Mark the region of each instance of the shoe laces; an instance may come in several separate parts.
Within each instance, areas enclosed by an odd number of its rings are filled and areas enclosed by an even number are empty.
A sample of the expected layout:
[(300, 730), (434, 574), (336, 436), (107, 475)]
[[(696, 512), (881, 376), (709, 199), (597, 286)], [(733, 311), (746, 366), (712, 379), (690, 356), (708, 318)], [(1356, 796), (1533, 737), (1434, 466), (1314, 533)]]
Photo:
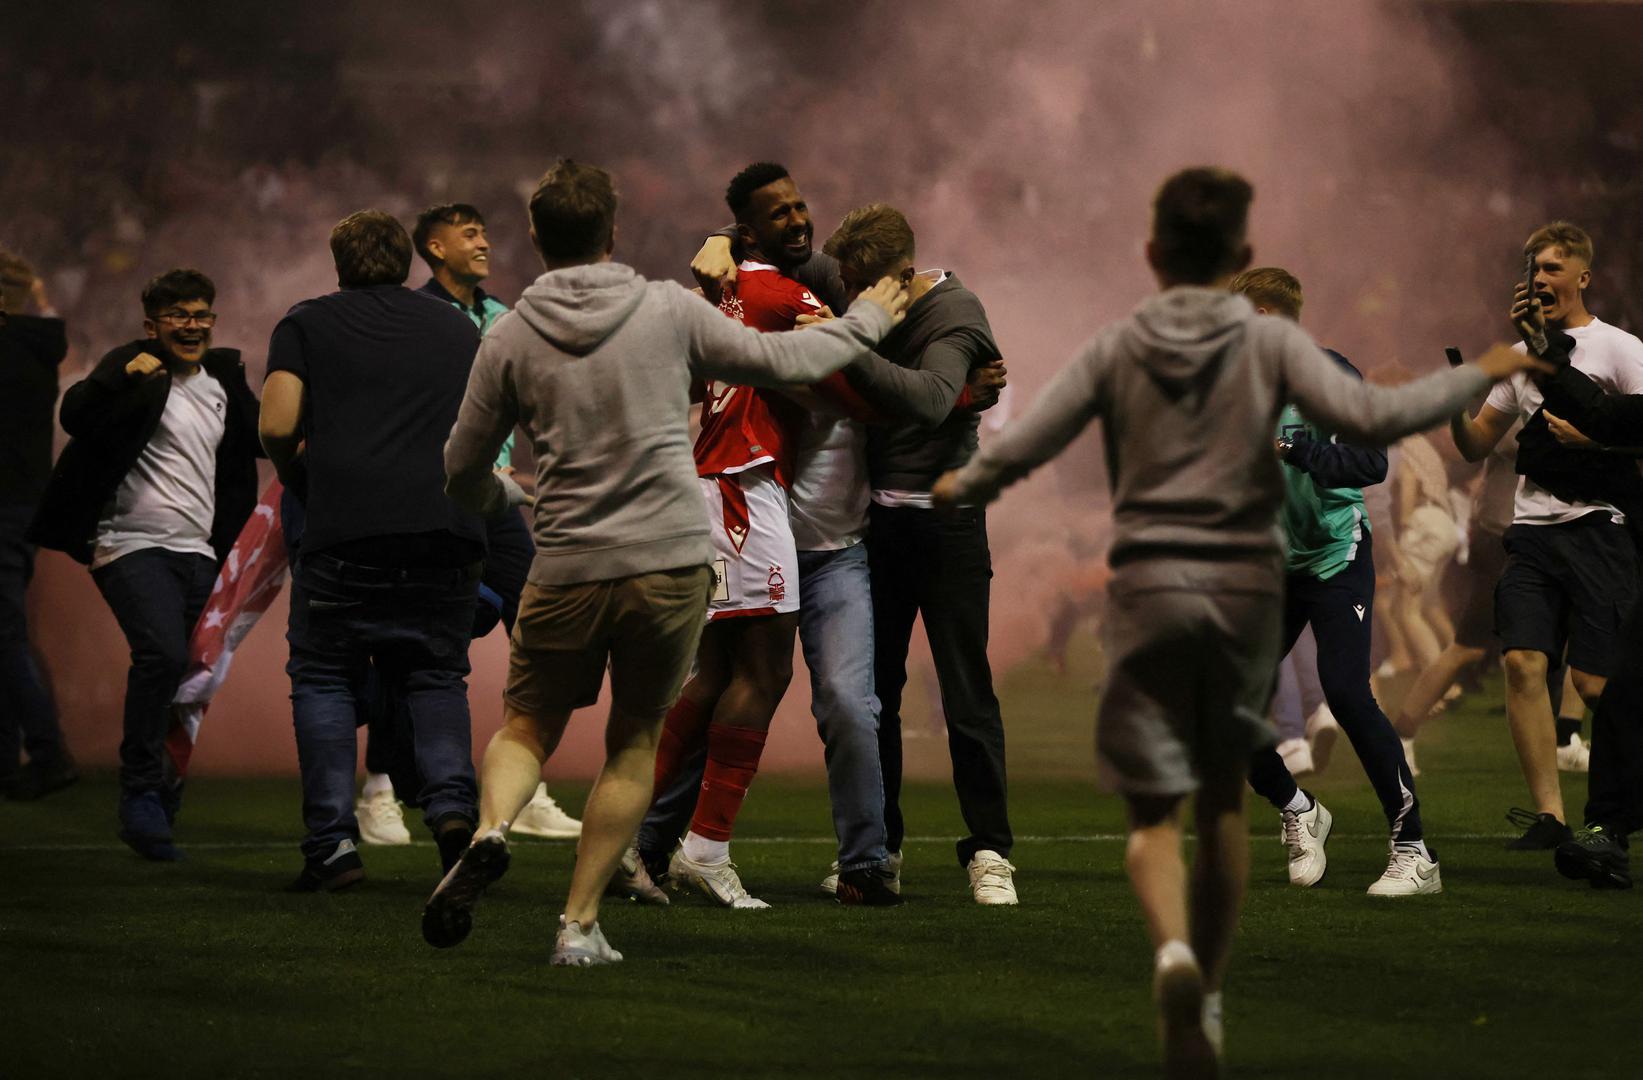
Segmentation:
[(983, 861), (977, 869), (976, 884), (980, 887), (1009, 884), (1015, 867), (1007, 860), (999, 859)]
[(1292, 856), (1297, 856), (1302, 852), (1303, 836), (1302, 825), (1299, 813), (1287, 811), (1281, 811), (1282, 832), (1282, 842), (1289, 850)]
[(1531, 828), (1540, 822), (1542, 815), (1532, 811), (1517, 807), (1511, 807), (1507, 813), (1506, 820), (1515, 827), (1526, 829)]
[(1419, 852), (1412, 849), (1402, 849), (1394, 847), (1390, 855), (1387, 868), (1383, 875), (1384, 878), (1399, 880), (1411, 877), (1420, 858)]

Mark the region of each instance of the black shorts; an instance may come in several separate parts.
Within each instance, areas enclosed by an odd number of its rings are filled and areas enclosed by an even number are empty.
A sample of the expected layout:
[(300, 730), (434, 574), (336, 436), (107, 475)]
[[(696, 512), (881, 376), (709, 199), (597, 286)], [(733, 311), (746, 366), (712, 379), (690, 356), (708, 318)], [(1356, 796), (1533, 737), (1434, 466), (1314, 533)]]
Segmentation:
[(1634, 603), (1637, 591), (1638, 555), (1626, 527), (1613, 524), (1606, 512), (1597, 512), (1569, 522), (1552, 525), (1512, 525), (1504, 535), (1506, 567), (1495, 592), (1495, 626), (1503, 650), (1539, 650), (1555, 660), (1567, 645), (1567, 661), (1576, 670), (1600, 677), (1609, 675), (1620, 625)]
[(1507, 558), (1502, 536), (1473, 526), (1469, 534), (1467, 563), (1451, 561), (1445, 571), (1442, 594), (1455, 614), (1455, 640), (1458, 645), (1474, 648), (1490, 648), (1495, 635), (1494, 608), (1495, 589), (1503, 574)]

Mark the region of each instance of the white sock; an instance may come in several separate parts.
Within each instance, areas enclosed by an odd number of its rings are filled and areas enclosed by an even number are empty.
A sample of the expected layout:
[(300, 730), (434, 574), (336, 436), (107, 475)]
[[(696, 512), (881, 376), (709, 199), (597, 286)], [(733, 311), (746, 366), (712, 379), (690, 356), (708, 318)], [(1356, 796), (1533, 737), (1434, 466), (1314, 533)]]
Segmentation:
[(1430, 852), (1422, 840), (1413, 842), (1396, 842), (1395, 847), (1403, 849), (1417, 851), (1423, 859), (1431, 861), (1432, 857)]
[(683, 853), (687, 858), (699, 863), (714, 864), (725, 862), (729, 857), (729, 841), (710, 840), (691, 831), (686, 834), (682, 844)]
[(1190, 945), (1186, 942), (1179, 939), (1174, 939), (1166, 942), (1158, 948), (1155, 957), (1155, 967), (1161, 968), (1169, 964), (1189, 962), (1196, 964), (1196, 958)]
[(391, 780), (387, 774), (368, 773), (362, 791), (363, 798), (369, 799), (378, 794), (383, 793), (393, 794), (394, 790)]
[(1283, 809), (1287, 812), (1294, 813), (1303, 813), (1313, 808), (1314, 802), (1304, 790), (1298, 788), (1296, 794)]

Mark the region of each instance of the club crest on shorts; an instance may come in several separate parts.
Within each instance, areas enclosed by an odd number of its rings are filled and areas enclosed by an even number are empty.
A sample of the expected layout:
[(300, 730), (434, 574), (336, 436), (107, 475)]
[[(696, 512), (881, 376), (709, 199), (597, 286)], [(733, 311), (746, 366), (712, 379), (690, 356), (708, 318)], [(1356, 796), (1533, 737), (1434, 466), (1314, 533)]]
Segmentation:
[(772, 605), (782, 602), (785, 598), (785, 579), (779, 566), (771, 565), (767, 581), (769, 592), (769, 600)]

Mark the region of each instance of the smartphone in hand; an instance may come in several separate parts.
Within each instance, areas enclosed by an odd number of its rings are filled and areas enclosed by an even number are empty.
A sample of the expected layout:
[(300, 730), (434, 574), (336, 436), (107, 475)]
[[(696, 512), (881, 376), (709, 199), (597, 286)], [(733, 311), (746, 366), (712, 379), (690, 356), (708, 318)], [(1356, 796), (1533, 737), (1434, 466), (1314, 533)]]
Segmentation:
[(1444, 351), (1450, 367), (1460, 367), (1464, 362), (1461, 352), (1457, 347), (1446, 347)]

